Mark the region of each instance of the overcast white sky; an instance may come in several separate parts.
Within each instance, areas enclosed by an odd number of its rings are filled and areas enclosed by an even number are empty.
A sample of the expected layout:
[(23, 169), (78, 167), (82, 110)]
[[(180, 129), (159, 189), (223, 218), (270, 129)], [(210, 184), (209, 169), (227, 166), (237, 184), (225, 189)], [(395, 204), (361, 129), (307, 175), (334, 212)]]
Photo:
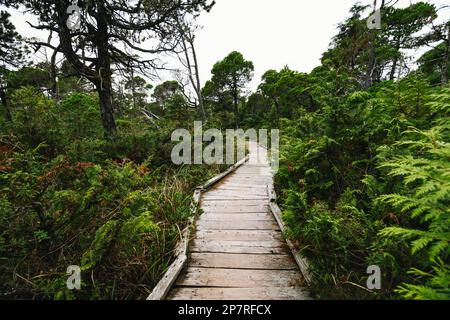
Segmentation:
[[(201, 64), (201, 74), (204, 81), (211, 77), (210, 71), (214, 63), (222, 59), (230, 52), (234, 50), (240, 51), (246, 59), (254, 62), (255, 68), (255, 77), (252, 87), (257, 86), (264, 72), (270, 69), (280, 69), (287, 65), (292, 69), (304, 72), (309, 72), (320, 64), (321, 55), (327, 50), (332, 38), (336, 33), (337, 25), (348, 17), (350, 8), (357, 0), (216, 0), (216, 4), (210, 13), (201, 16), (198, 22), (205, 27), (198, 35), (197, 43)], [(395, 7), (404, 7), (419, 1), (400, 0)], [(440, 0), (427, 1), (433, 3), (438, 7), (450, 3)], [(365, 4), (373, 4), (373, 0), (360, 0)], [(449, 17), (449, 9), (444, 13)]]
[[(321, 55), (327, 49), (332, 37), (336, 34), (336, 26), (347, 17), (350, 8), (357, 0), (216, 0), (216, 4), (210, 13), (202, 14), (198, 22), (204, 27), (197, 35), (197, 48), (201, 70), (201, 76), (203, 83), (211, 77), (210, 71), (214, 63), (222, 59), (230, 52), (236, 50), (242, 52), (245, 58), (254, 62), (255, 68), (255, 77), (251, 87), (256, 88), (263, 73), (270, 69), (280, 69), (287, 64), (292, 69), (304, 72), (308, 72), (320, 64)], [(14, 24), (22, 35), (46, 38), (46, 33), (40, 33), (28, 26), (25, 21), (33, 18), (29, 16), (25, 17), (19, 12), (12, 12)], [(448, 0), (431, 0), (427, 2), (434, 3), (438, 7), (448, 4)], [(397, 7), (403, 7), (418, 1), (404, 0), (399, 0)], [(450, 10), (446, 10), (442, 13), (449, 19)], [(361, 0), (365, 4), (373, 3), (373, 0)]]

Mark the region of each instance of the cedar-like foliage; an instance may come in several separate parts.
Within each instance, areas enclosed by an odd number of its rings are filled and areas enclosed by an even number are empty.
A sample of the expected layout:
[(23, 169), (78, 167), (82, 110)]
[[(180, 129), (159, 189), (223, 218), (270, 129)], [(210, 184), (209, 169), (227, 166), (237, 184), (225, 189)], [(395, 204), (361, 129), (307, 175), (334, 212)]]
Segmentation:
[[(410, 242), (411, 250), (413, 255), (423, 251), (427, 251), (428, 259), (421, 263), (426, 271), (421, 271), (417, 268), (411, 269), (410, 274), (417, 276), (409, 283), (402, 284), (397, 291), (406, 298), (423, 299), (450, 299), (450, 276), (448, 264), (450, 260), (450, 147), (450, 122), (448, 117), (437, 120), (440, 124), (426, 131), (414, 128), (404, 132), (410, 139), (404, 139), (393, 146), (397, 149), (406, 149), (406, 155), (394, 158), (382, 163), (381, 168), (388, 168), (390, 176), (400, 178), (404, 187), (397, 193), (380, 196), (379, 200), (388, 204), (397, 209), (400, 213), (409, 215), (412, 221), (416, 222), (415, 228), (397, 227), (387, 227), (380, 231), (380, 235), (384, 237), (396, 237)], [(446, 105), (433, 103), (431, 107), (440, 110)], [(438, 99), (445, 98), (450, 101), (449, 93), (436, 96)]]

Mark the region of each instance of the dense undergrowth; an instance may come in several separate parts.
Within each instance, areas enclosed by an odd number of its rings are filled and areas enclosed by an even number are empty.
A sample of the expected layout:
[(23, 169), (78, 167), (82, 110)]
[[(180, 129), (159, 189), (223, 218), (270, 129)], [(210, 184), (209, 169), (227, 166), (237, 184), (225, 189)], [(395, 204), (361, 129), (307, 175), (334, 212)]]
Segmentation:
[[(173, 249), (189, 217), (193, 189), (221, 170), (220, 166), (207, 167), (191, 166), (174, 167), (171, 163), (170, 124), (166, 125), (165, 130), (157, 130), (137, 116), (129, 127), (130, 118), (121, 120), (121, 134), (106, 140), (96, 111), (97, 105), (95, 97), (87, 94), (73, 94), (58, 104), (29, 88), (15, 91), (12, 100), (15, 110), (13, 122), (2, 126), (0, 165), (0, 273), (2, 298), (63, 299), (130, 299), (145, 298), (173, 260)], [(82, 291), (69, 291), (66, 286), (66, 268), (71, 265), (79, 265), (82, 270)]]
[[(450, 152), (450, 119), (448, 115), (450, 103), (450, 90), (428, 89), (417, 107), (411, 108), (409, 100), (392, 105), (391, 100), (402, 83), (395, 85), (388, 83), (370, 92), (357, 92), (350, 94), (332, 106), (326, 106), (295, 121), (284, 121), (281, 126), (283, 133), (281, 169), (277, 176), (277, 186), (283, 197), (284, 217), (290, 228), (290, 236), (298, 240), (305, 256), (310, 259), (315, 280), (315, 287), (318, 298), (346, 298), (350, 297), (375, 298), (399, 297), (428, 299), (449, 298), (449, 281), (448, 256), (449, 250)], [(365, 291), (366, 270), (369, 265), (379, 265), (382, 271), (382, 290), (374, 294)]]

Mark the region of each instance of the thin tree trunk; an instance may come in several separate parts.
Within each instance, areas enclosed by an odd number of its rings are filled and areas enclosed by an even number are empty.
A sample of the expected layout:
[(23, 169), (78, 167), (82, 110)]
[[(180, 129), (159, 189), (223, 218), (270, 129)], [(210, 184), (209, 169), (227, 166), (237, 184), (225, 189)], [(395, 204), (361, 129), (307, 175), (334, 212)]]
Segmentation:
[(2, 104), (4, 108), (4, 116), (6, 121), (8, 122), (12, 122), (12, 117), (9, 106), (9, 101), (6, 95), (6, 93), (4, 89), (0, 89), (0, 99)]
[[(375, 59), (375, 34), (373, 30), (370, 31), (369, 53), (369, 59), (367, 63), (365, 79), (364, 84), (364, 88), (367, 89), (372, 85), (372, 75), (374, 71)], [(372, 12), (376, 12), (377, 2), (377, 0), (374, 0), (373, 10), (375, 10)]]
[[(378, 69), (376, 63), (376, 38), (377, 40), (376, 32), (375, 30), (371, 30), (371, 36), (369, 54), (369, 59), (366, 72), (366, 77), (364, 85), (364, 86), (367, 90), (374, 82), (379, 80), (379, 72), (375, 73), (376, 70)], [(382, 0), (381, 5), (379, 10), (381, 11), (384, 8), (385, 4), (385, 0)], [(377, 4), (377, 0), (374, 0), (374, 12), (376, 12)], [(376, 75), (376, 77), (373, 76)]]
[[(178, 27), (182, 33), (182, 39), (181, 43), (185, 56), (186, 62), (182, 62), (187, 69), (189, 79), (197, 97), (198, 105), (204, 122), (207, 118), (206, 112), (204, 106), (204, 100), (201, 91), (201, 84), (199, 72), (199, 68), (197, 56), (194, 43), (194, 37), (191, 32), (183, 29), (183, 26)], [(191, 58), (189, 54), (189, 46), (192, 53), (193, 65), (191, 62)], [(193, 76), (195, 72), (195, 77)], [(194, 73), (192, 70), (193, 67)], [(182, 60), (180, 57), (180, 61)]]
[(199, 106), (200, 109), (202, 114), (203, 120), (206, 121), (207, 117), (206, 112), (204, 106), (204, 100), (201, 91), (201, 84), (199, 72), (199, 68), (196, 51), (194, 45), (193, 40), (191, 44), (191, 45), (194, 62), (195, 73), (196, 79), (196, 86), (195, 90), (197, 95)]
[(375, 40), (375, 36), (372, 32), (370, 44), (369, 60), (367, 66), (366, 73), (366, 77), (364, 85), (364, 88), (367, 89), (371, 87), (372, 83), (372, 79), (374, 71), (375, 65), (375, 43), (374, 45)]
[(233, 84), (233, 103), (235, 116), (236, 128), (240, 127), (239, 126), (238, 113), (238, 90), (236, 80)]
[(57, 49), (57, 51), (56, 49), (52, 55), (50, 64), (51, 74), (51, 93), (54, 99), (58, 102), (59, 102), (59, 96), (57, 80), (57, 74), (56, 61), (56, 57), (59, 49), (59, 45)]
[(442, 71), (441, 82), (442, 86), (446, 86), (448, 82), (448, 76), (449, 70), (448, 70), (450, 51), (450, 25), (448, 26), (447, 27), (447, 35), (445, 51), (443, 61)]
[[(394, 59), (392, 68), (390, 74), (390, 80), (394, 80), (398, 63), (398, 59), (396, 56)], [(400, 39), (396, 39), (396, 50), (399, 51), (400, 49)]]
[(396, 68), (397, 70), (398, 59), (396, 58), (394, 58), (393, 65), (391, 70), (389, 79), (392, 80), (396, 79), (395, 78)]
[(133, 109), (136, 109), (136, 104), (137, 106), (136, 99), (136, 94), (135, 79), (134, 72), (133, 68), (130, 68), (129, 70), (131, 77), (131, 89), (132, 93)]

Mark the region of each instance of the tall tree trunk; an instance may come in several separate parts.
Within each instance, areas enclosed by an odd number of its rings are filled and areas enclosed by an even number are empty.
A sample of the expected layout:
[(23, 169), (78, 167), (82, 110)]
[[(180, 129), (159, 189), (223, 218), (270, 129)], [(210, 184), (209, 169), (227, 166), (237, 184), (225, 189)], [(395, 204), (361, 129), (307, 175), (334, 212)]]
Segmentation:
[[(371, 30), (371, 35), (369, 56), (369, 60), (367, 65), (366, 76), (364, 86), (367, 90), (374, 82), (379, 80), (380, 76), (379, 75), (380, 71), (378, 66), (376, 64), (376, 50), (377, 30)], [(380, 8), (380, 12), (384, 8), (385, 4), (385, 0), (382, 0)], [(377, 0), (374, 0), (374, 13), (377, 9)]]
[(136, 104), (137, 106), (136, 99), (136, 92), (135, 81), (135, 77), (133, 68), (130, 68), (129, 71), (131, 78), (131, 87), (132, 95), (133, 105), (133, 109), (136, 109)]
[(398, 62), (398, 58), (394, 58), (393, 65), (391, 70), (389, 79), (392, 80), (394, 80)]
[(111, 81), (104, 78), (102, 82), (96, 87), (99, 96), (100, 104), (100, 111), (101, 115), (102, 123), (107, 135), (114, 134), (117, 129), (116, 127), (113, 110), (112, 92), (112, 88)]
[[(181, 44), (183, 49), (186, 61), (182, 62), (187, 69), (189, 79), (197, 97), (198, 103), (198, 107), (201, 113), (203, 121), (207, 121), (207, 117), (204, 105), (204, 101), (201, 90), (201, 85), (198, 60), (195, 48), (195, 38), (190, 30), (184, 30), (184, 27), (180, 25), (179, 29), (182, 34)], [(189, 53), (189, 49), (191, 50), (193, 62), (191, 62), (191, 58)], [(194, 71), (191, 70), (194, 69)]]
[(375, 39), (375, 35), (376, 34), (372, 33), (371, 38), (372, 38), (370, 42), (369, 60), (367, 64), (366, 75), (364, 84), (364, 88), (366, 89), (370, 88), (372, 84), (372, 80), (375, 67), (375, 43), (374, 45)]
[[(374, 71), (375, 59), (375, 32), (372, 30), (370, 30), (369, 52), (369, 56), (366, 69), (366, 72), (364, 84), (364, 88), (367, 89), (372, 85), (372, 75)], [(376, 12), (377, 2), (377, 0), (374, 0), (373, 10), (375, 10), (372, 12)]]
[[(394, 59), (392, 68), (390, 74), (390, 80), (394, 80), (399, 59), (396, 56)], [(398, 37), (396, 40), (396, 50), (399, 51), (400, 49), (400, 40)]]
[(239, 126), (238, 113), (238, 101), (239, 99), (238, 94), (237, 79), (233, 84), (233, 102), (236, 124), (236, 128), (240, 127)]
[(59, 50), (59, 45), (57, 49), (57, 51), (56, 49), (52, 55), (50, 63), (51, 77), (51, 93), (54, 99), (58, 102), (59, 102), (59, 96), (57, 80), (57, 76), (56, 57)]
[(4, 115), (5, 119), (7, 122), (11, 122), (12, 121), (12, 117), (9, 106), (9, 101), (6, 95), (6, 91), (4, 89), (0, 89), (0, 99), (2, 104), (4, 108)]
[(445, 51), (443, 59), (441, 82), (442, 86), (446, 86), (448, 82), (448, 78), (449, 68), (448, 70), (450, 51), (450, 22), (447, 28), (447, 35)]
[(97, 20), (98, 26), (97, 38), (98, 60), (98, 66), (97, 71), (100, 79), (96, 83), (96, 88), (99, 96), (101, 117), (102, 121), (107, 137), (109, 137), (117, 131), (114, 115), (113, 98), (112, 81), (111, 62), (108, 47), (108, 24), (106, 11), (102, 3), (99, 3)]
[(191, 44), (192, 51), (194, 62), (195, 74), (195, 78), (196, 84), (195, 89), (197, 96), (200, 110), (202, 114), (203, 120), (203, 121), (207, 121), (207, 117), (204, 105), (204, 101), (201, 90), (201, 84), (199, 72), (199, 68), (197, 56), (193, 41), (189, 44)]

